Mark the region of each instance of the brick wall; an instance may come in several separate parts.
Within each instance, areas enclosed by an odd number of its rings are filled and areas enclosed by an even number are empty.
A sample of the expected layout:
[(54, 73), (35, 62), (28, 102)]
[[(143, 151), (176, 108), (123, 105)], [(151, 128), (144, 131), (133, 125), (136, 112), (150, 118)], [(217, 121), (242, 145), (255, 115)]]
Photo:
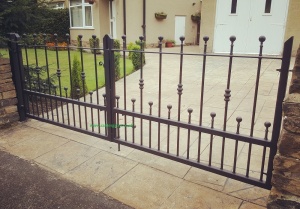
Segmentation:
[(12, 77), (11, 69), (9, 59), (6, 59), (0, 58), (0, 128), (6, 125), (19, 120), (19, 115), (17, 109), (17, 103), (16, 92)]
[(290, 87), (289, 92), (283, 104), (283, 110), (284, 118), (281, 133), (278, 144), (278, 150), (274, 160), (274, 168), (272, 180), (272, 187), (267, 206), (270, 209), (279, 209), (283, 208), (288, 209), (293, 209), (300, 208), (300, 46), (297, 53), (297, 54)]

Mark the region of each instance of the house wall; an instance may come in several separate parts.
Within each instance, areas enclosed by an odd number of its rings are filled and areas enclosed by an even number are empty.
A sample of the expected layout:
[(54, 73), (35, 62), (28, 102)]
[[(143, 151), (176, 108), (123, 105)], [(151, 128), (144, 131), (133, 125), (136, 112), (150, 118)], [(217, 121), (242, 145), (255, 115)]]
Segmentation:
[(215, 22), (216, 10), (216, 6), (217, 0), (202, 0), (201, 19), (200, 38), (200, 46), (201, 52), (203, 49), (203, 37), (208, 35), (209, 39), (207, 47), (207, 52), (212, 52), (213, 46), (214, 34)]
[(289, 12), (288, 12), (286, 28), (285, 37), (284, 39), (287, 40), (289, 37), (294, 36), (294, 42), (293, 46), (292, 55), (295, 56), (299, 45), (300, 43), (300, 26), (299, 22), (300, 18), (300, 1), (298, 0), (290, 0), (289, 3)]
[[(178, 0), (167, 1), (155, 0), (146, 0), (146, 41), (147, 45), (156, 46), (158, 41), (158, 36), (162, 36), (166, 39), (174, 39), (175, 33), (175, 16), (186, 16), (185, 35), (186, 38), (185, 43), (187, 44), (196, 43), (197, 25), (191, 19), (191, 15), (195, 13), (200, 10), (200, 0), (184, 0), (186, 1)], [(127, 43), (132, 42), (138, 40), (139, 36), (143, 35), (143, 0), (126, 0), (126, 21)], [(118, 39), (120, 39), (123, 34), (123, 0), (115, 0), (117, 4), (118, 9), (117, 13), (117, 29)], [(167, 14), (167, 18), (163, 20), (157, 20), (155, 17), (155, 12), (164, 12)]]

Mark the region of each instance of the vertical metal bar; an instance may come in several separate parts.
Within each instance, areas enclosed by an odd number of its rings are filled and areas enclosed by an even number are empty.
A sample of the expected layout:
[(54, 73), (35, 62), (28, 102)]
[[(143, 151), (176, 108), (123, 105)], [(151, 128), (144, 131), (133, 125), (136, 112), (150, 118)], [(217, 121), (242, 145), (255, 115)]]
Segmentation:
[(24, 99), (23, 90), (25, 88), (24, 83), (25, 78), (23, 68), (23, 62), (21, 49), (18, 44), (19, 39), (20, 41), (20, 36), (17, 34), (12, 33), (8, 34), (9, 42), (8, 41), (9, 47), (10, 61), (14, 83), (16, 87), (16, 91), (18, 100), (17, 108), (19, 113), (20, 121), (22, 121), (26, 120), (26, 108), (27, 110), (26, 104)]
[[(120, 136), (120, 129), (119, 118), (119, 114), (118, 112), (116, 118), (117, 116), (117, 124), (116, 122), (117, 130), (117, 137), (119, 140)], [(118, 109), (119, 107), (119, 102), (120, 96), (116, 95), (116, 103)], [(120, 143), (118, 143), (118, 151), (120, 151)], [(126, 124), (125, 125), (126, 127)]]
[[(132, 142), (135, 143), (135, 130), (134, 132), (135, 126), (135, 118), (136, 117), (132, 116)], [(136, 99), (132, 98), (134, 99), (131, 99), (132, 103), (132, 110), (134, 113), (135, 109), (135, 103)]]
[[(70, 123), (69, 108), (69, 103), (68, 102), (66, 103), (67, 113), (68, 124), (70, 127)], [(68, 98), (68, 88), (66, 87), (64, 87), (65, 93), (65, 97)]]
[[(258, 62), (257, 73), (256, 80), (254, 97), (252, 114), (251, 125), (250, 134), (251, 138), (253, 136), (255, 120), (256, 109), (257, 101), (258, 90), (260, 78), (260, 75), (262, 58), (263, 42), (267, 39), (263, 36), (261, 36), (259, 37), (260, 45), (259, 55)], [(246, 171), (246, 175), (248, 178), (249, 174), (249, 171), (250, 167), (251, 159), (252, 143), (249, 143), (248, 154), (247, 166)]]
[[(47, 78), (48, 92), (51, 96), (51, 89), (50, 80), (49, 65), (48, 59), (47, 46), (47, 35), (45, 34), (43, 34), (44, 41), (44, 45), (45, 57), (46, 64)], [(52, 100), (50, 97), (49, 102), (50, 100), (50, 105), (51, 111), (52, 121), (54, 120), (54, 116), (52, 104)]]
[[(227, 119), (228, 108), (228, 104), (230, 100), (231, 94), (230, 95), (231, 90), (227, 89), (226, 88), (224, 96), (225, 98), (224, 97), (225, 105), (224, 118), (223, 125), (224, 123), (223, 127), (223, 131), (226, 131)], [(225, 146), (225, 137), (223, 137), (222, 142), (221, 160), (221, 167), (219, 168), (223, 169), (224, 160)]]
[[(151, 134), (152, 126), (151, 128), (152, 124), (152, 122), (153, 121), (149, 120), (149, 148), (151, 148), (152, 140), (151, 142), (152, 138), (151, 140), (152, 137)], [(148, 103), (150, 107), (150, 110), (149, 115), (152, 115), (152, 108), (153, 102), (151, 101)]]
[[(49, 113), (48, 108), (48, 101), (46, 97), (44, 98), (45, 102), (46, 109), (47, 119), (49, 119), (49, 115), (48, 111)], [(43, 90), (44, 88), (43, 93), (46, 94), (47, 88), (47, 84), (45, 83), (43, 83)]]
[[(41, 69), (39, 68), (40, 67), (36, 68), (37, 78), (38, 76), (37, 84), (38, 82), (38, 92), (41, 93), (42, 93), (41, 89), (40, 74)], [(43, 119), (44, 118), (44, 114), (43, 107), (42, 98), (40, 95), (39, 97), (41, 109)], [(37, 100), (37, 104), (38, 102), (38, 97), (36, 95)]]
[(71, 89), (70, 94), (71, 98), (74, 99), (73, 90), (72, 75), (71, 62), (70, 47), (70, 35), (68, 34), (66, 34), (67, 41), (67, 45), (68, 59), (69, 72), (70, 80), (70, 91)]
[[(263, 151), (262, 161), (261, 165), (260, 180), (261, 181), (263, 180), (264, 168), (265, 162), (266, 150), (266, 146), (264, 146)], [(268, 138), (268, 134), (269, 130), (268, 131), (269, 127), (270, 129), (271, 123), (267, 121), (267, 122), (264, 123), (266, 129), (265, 130), (265, 136), (264, 138), (267, 142)]]
[(271, 182), (273, 166), (273, 161), (275, 154), (276, 156), (277, 148), (277, 144), (280, 132), (280, 130), (282, 119), (282, 103), (284, 99), (286, 91), (289, 70), (290, 64), (291, 55), (294, 37), (290, 37), (284, 44), (283, 54), (279, 82), (277, 97), (275, 112), (274, 120), (273, 125), (271, 142), (272, 144), (270, 148), (268, 167), (267, 173), (266, 184), (270, 189), (271, 187)]
[[(168, 123), (167, 130), (167, 153), (169, 153), (170, 141), (170, 126)], [(171, 111), (172, 105), (168, 104), (170, 105), (167, 105), (168, 111), (168, 119), (170, 119), (171, 113)]]
[[(61, 70), (59, 69), (57, 69), (57, 73), (56, 73), (58, 78), (59, 84), (59, 91), (60, 97), (62, 97), (62, 93), (61, 80)], [(61, 106), (62, 118), (63, 125), (65, 123), (64, 118), (64, 117), (63, 102), (62, 101), (60, 102)]]
[[(97, 103), (99, 106), (99, 93), (98, 76), (97, 59), (96, 52), (97, 54), (96, 45), (96, 41), (98, 41), (96, 35), (93, 35), (92, 38), (93, 38), (94, 54), (94, 66), (95, 70), (96, 84), (95, 82), (96, 86), (96, 95)], [(101, 131), (100, 126), (100, 111), (97, 111), (98, 129), (98, 133), (102, 132)]]
[[(37, 116), (39, 117), (39, 113), (38, 102), (38, 96), (35, 95), (34, 97), (35, 99), (35, 104), (37, 112)], [(35, 92), (37, 92), (37, 88), (38, 90), (37, 85), (37, 81), (33, 81), (34, 87)]]
[[(105, 126), (105, 135), (107, 135), (107, 110), (104, 110), (104, 114)], [(106, 99), (106, 94), (102, 94), (102, 95), (104, 99), (104, 105), (106, 108), (107, 104)]]
[[(182, 86), (182, 78), (183, 62), (183, 42), (185, 39), (185, 37), (181, 36), (180, 39), (181, 43), (180, 56), (180, 69), (179, 82), (177, 90), (178, 92), (178, 121), (180, 121), (181, 102), (181, 97), (183, 89)], [(179, 156), (179, 152), (180, 136), (180, 129), (178, 126), (177, 131), (177, 148), (176, 155)]]
[[(141, 49), (140, 51), (141, 61), (140, 59), (141, 64), (140, 75), (139, 85), (140, 91), (140, 112), (143, 113), (143, 90), (144, 86), (143, 71), (143, 66), (144, 62), (143, 57), (144, 53), (143, 53), (145, 41), (144, 43), (143, 39), (144, 41), (144, 37), (142, 36), (139, 37), (141, 45), (140, 48)], [(140, 122), (140, 144), (143, 145), (143, 121), (141, 117)]]
[[(187, 159), (189, 159), (190, 144), (190, 129), (188, 129), (187, 144)], [(188, 123), (191, 124), (191, 114), (193, 111), (192, 107), (191, 109), (190, 107), (188, 110), (189, 117), (188, 115)]]
[[(106, 88), (107, 104), (107, 120), (108, 124), (115, 124), (116, 122), (116, 118), (114, 113), (115, 103), (115, 73), (114, 58), (113, 43), (113, 39), (108, 35), (106, 35), (103, 40), (104, 46), (104, 55), (105, 75), (105, 84)], [(113, 127), (108, 127), (108, 138), (112, 140), (114, 140), (116, 135), (116, 129), (112, 128)]]
[[(124, 110), (128, 109), (127, 108), (126, 106), (127, 106), (126, 87), (126, 51), (125, 53), (126, 47), (126, 35), (124, 35), (122, 36), (123, 44), (123, 83), (124, 99)], [(125, 141), (127, 141), (127, 125), (126, 127), (127, 122), (127, 118), (126, 114), (124, 114), (125, 128)], [(127, 32), (126, 31), (126, 20), (124, 20), (125, 27), (124, 32)], [(127, 0), (124, 0), (124, 5), (126, 1)], [(126, 12), (126, 8), (125, 7), (125, 12)], [(125, 18), (126, 16), (126, 14), (125, 13)], [(127, 33), (125, 33), (123, 33), (125, 34)]]
[[(211, 166), (212, 156), (213, 140), (213, 136), (211, 133), (210, 138), (210, 142), (209, 157), (209, 166)], [(211, 112), (213, 113), (210, 113), (211, 119), (212, 117), (211, 122), (211, 127), (213, 130), (214, 126), (214, 118), (216, 117), (216, 113), (215, 112)]]
[[(229, 60), (228, 75), (227, 80), (227, 84), (224, 96), (226, 98), (224, 99), (225, 103), (224, 119), (223, 126), (223, 131), (226, 131), (227, 122), (228, 106), (230, 99), (229, 99), (231, 95), (230, 92), (231, 92), (230, 87), (231, 76), (232, 66), (233, 57), (231, 56), (230, 56)], [(221, 169), (223, 169), (224, 158), (225, 146), (225, 137), (223, 137), (222, 142), (221, 160)], [(236, 37), (235, 36), (231, 36), (229, 39), (231, 43), (230, 48), (230, 55), (234, 55), (233, 54), (234, 42), (236, 39)]]
[[(234, 157), (233, 172), (234, 174), (236, 171), (236, 166), (237, 158), (238, 144), (238, 140), (235, 140), (235, 146)], [(242, 122), (242, 118), (241, 117), (237, 117), (236, 119), (237, 123), (237, 129), (236, 134), (240, 134), (240, 123)]]
[[(24, 42), (25, 57), (26, 63), (26, 68), (23, 69), (26, 69), (27, 73), (25, 72), (24, 76), (25, 80), (26, 78), (28, 79), (27, 83), (29, 83), (29, 89), (31, 92), (31, 84), (30, 71), (28, 57), (27, 43), (26, 39), (27, 35), (25, 34), (23, 34)], [(26, 107), (29, 114), (31, 114), (29, 103), (29, 95), (25, 95)]]
[[(162, 77), (162, 45), (163, 37), (161, 36), (158, 37), (159, 41), (159, 87), (158, 104), (158, 117), (161, 117), (161, 93)], [(160, 150), (160, 127), (161, 127), (160, 123), (158, 123), (158, 150)]]
[[(81, 115), (81, 111), (79, 103), (78, 106), (78, 110), (79, 120), (79, 124), (80, 128), (82, 128)], [(80, 89), (78, 89), (76, 90), (77, 96), (78, 101), (80, 101)]]
[[(84, 102), (86, 102), (86, 96), (85, 98), (86, 93), (85, 84), (85, 76), (83, 58), (83, 52), (82, 37), (83, 37), (82, 35), (78, 35), (78, 36), (80, 43), (80, 50), (81, 66), (81, 71), (82, 69), (81, 75), (83, 90), (83, 94)], [(86, 130), (88, 129), (87, 124), (87, 111), (86, 106), (84, 106), (85, 118), (85, 122)]]
[[(93, 109), (91, 106), (91, 122), (92, 132), (94, 132), (94, 124), (93, 113)], [(94, 102), (92, 100), (93, 91), (91, 91), (89, 92), (90, 96), (90, 103)], [(99, 122), (97, 125), (100, 126)]]
[(37, 39), (36, 41), (37, 34), (34, 33), (33, 36), (34, 42), (34, 46), (35, 60), (36, 64), (35, 62), (36, 66), (37, 67), (38, 67), (38, 63), (37, 48), (37, 42), (36, 44)]
[[(202, 73), (202, 77), (201, 92), (200, 101), (199, 122), (199, 126), (202, 126), (203, 110), (204, 95), (205, 79), (206, 63), (207, 43), (209, 39), (208, 35), (207, 37), (206, 35), (203, 39), (205, 43), (204, 44), (204, 53), (203, 58)], [(197, 162), (200, 162), (201, 146), (201, 132), (199, 132), (198, 141), (198, 151)]]
[[(59, 115), (58, 108), (57, 99), (56, 97), (55, 100), (56, 111), (57, 117), (57, 122), (59, 122)], [(57, 85), (55, 85), (53, 86), (54, 90), (54, 92), (55, 98), (57, 95)]]

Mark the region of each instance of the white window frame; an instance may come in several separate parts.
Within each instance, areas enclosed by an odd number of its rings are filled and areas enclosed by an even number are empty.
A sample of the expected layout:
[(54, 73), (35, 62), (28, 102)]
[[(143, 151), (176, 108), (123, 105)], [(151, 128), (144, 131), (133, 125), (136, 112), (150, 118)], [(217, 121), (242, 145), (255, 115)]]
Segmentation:
[(64, 6), (64, 2), (51, 2), (50, 4), (49, 2), (49, 7), (52, 9), (64, 9), (65, 7)]
[[(81, 4), (73, 6), (71, 6), (71, 1), (73, 0), (69, 0), (69, 8), (70, 24), (70, 28), (73, 29), (80, 29), (84, 28), (89, 29), (94, 29), (93, 22), (93, 5), (86, 2), (86, 0), (81, 0)], [(80, 5), (82, 8), (82, 17), (83, 25), (82, 27), (78, 26), (73, 27), (72, 24), (72, 19), (71, 8), (79, 7)], [(90, 26), (86, 26), (85, 23), (86, 23), (85, 18), (85, 8), (87, 7), (91, 7), (91, 19), (92, 25)]]

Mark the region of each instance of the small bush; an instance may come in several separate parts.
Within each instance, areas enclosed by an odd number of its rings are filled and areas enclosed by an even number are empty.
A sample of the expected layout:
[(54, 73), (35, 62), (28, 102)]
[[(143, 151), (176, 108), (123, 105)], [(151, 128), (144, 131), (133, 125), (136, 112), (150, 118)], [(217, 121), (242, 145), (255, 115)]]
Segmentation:
[(80, 97), (84, 96), (88, 91), (88, 89), (85, 81), (85, 84), (84, 82), (85, 92), (83, 90), (83, 81), (81, 76), (81, 72), (82, 68), (81, 69), (81, 64), (76, 55), (75, 55), (73, 59), (72, 67), (71, 72), (72, 86), (70, 94), (73, 98), (77, 98), (78, 100), (77, 89), (81, 89), (80, 90), (79, 98)]
[[(131, 42), (130, 42), (127, 47), (128, 50), (132, 50), (133, 50), (133, 49), (136, 44), (135, 44)], [(132, 52), (130, 51), (128, 57), (130, 59), (132, 59)]]
[[(27, 82), (27, 88), (34, 89), (32, 90), (39, 91), (40, 88), (41, 90), (41, 92), (48, 91), (49, 86), (50, 86), (51, 94), (54, 94), (54, 92), (53, 85), (54, 87), (56, 80), (57, 82), (57, 77), (55, 73), (49, 75), (49, 81), (48, 78), (45, 74), (46, 74), (47, 70), (46, 66), (43, 66), (39, 68), (39, 79), (38, 76), (37, 70), (36, 66), (30, 65), (32, 66), (24, 66), (25, 78), (25, 79)], [(44, 89), (44, 85), (42, 84), (46, 84), (47, 85), (46, 89)]]
[(98, 54), (102, 54), (101, 53), (100, 49), (95, 50), (92, 48), (100, 48), (100, 42), (98, 37), (97, 39), (96, 37), (95, 42), (93, 38), (90, 38), (89, 41), (90, 46), (92, 54), (93, 52), (93, 55), (95, 51), (97, 55)]
[(140, 49), (141, 49), (139, 45), (133, 45), (131, 50), (135, 50), (132, 53), (131, 57), (133, 65), (135, 70), (137, 70), (141, 68), (141, 60), (144, 66), (145, 63), (145, 54), (143, 53), (141, 57), (141, 54)]

